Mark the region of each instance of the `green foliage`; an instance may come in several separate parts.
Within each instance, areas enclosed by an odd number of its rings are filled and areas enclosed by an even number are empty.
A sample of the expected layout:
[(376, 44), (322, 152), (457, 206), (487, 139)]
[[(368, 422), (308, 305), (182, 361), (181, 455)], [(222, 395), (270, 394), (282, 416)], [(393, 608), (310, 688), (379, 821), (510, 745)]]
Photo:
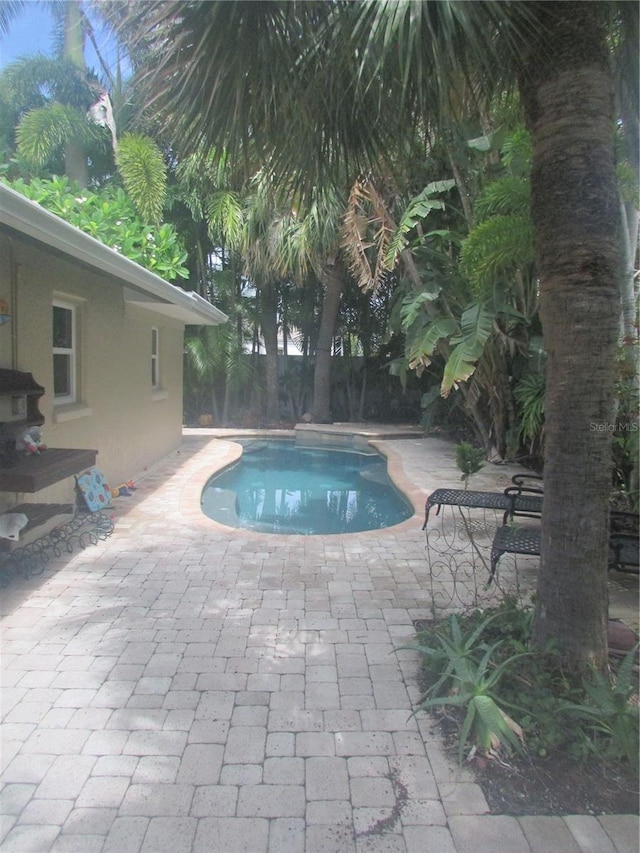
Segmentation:
[(486, 343), (491, 335), (496, 315), (496, 309), (488, 303), (471, 302), (462, 313), (459, 322), (454, 317), (442, 315), (429, 316), (424, 310), (424, 306), (438, 298), (440, 290), (431, 288), (410, 295), (403, 300), (400, 310), (400, 320), (403, 328), (408, 331), (407, 352), (410, 368), (420, 371), (429, 364), (433, 355), (441, 341), (447, 341), (450, 349), (443, 373), (440, 392), (446, 398), (458, 384), (467, 380), (473, 375)]
[(545, 394), (546, 384), (544, 373), (530, 373), (521, 378), (514, 389), (514, 397), (519, 406), (519, 415), (520, 433), (523, 439), (532, 445), (540, 437), (544, 421)]
[(409, 368), (419, 370), (430, 363), (430, 359), (440, 340), (450, 337), (457, 329), (457, 325), (454, 319), (446, 317), (439, 317), (432, 322), (423, 324), (420, 330), (421, 334), (416, 334), (411, 343), (409, 353)]
[(502, 148), (502, 163), (509, 173), (488, 183), (474, 203), (474, 212), (477, 223), (463, 242), (460, 254), (460, 268), (470, 284), (472, 290), (480, 299), (500, 287), (510, 289), (515, 281), (525, 273), (530, 280), (528, 270), (533, 263), (534, 254), (533, 239), (534, 228), (530, 217), (531, 193), (528, 175), (530, 166), (530, 136), (525, 130), (509, 135)]
[(169, 281), (188, 277), (188, 269), (184, 266), (187, 256), (173, 227), (166, 223), (159, 226), (149, 225), (141, 220), (125, 192), (119, 188), (108, 187), (96, 192), (81, 190), (65, 177), (57, 177), (50, 180), (35, 179), (28, 183), (20, 179), (13, 182), (7, 182), (9, 186), (126, 257)]
[(467, 380), (474, 372), (478, 361), (482, 355), (486, 343), (491, 335), (495, 316), (495, 312), (487, 305), (475, 301), (465, 309), (460, 320), (460, 333), (450, 339), (451, 351), (444, 370), (441, 388), (442, 395), (447, 396), (458, 383)]
[(462, 474), (461, 478), (465, 484), (465, 489), (468, 484), (470, 477), (479, 472), (485, 464), (485, 457), (484, 450), (480, 448), (476, 448), (466, 442), (462, 441), (456, 446), (456, 463)]
[(628, 162), (619, 162), (616, 167), (617, 178), (621, 199), (626, 203), (635, 206), (637, 203), (639, 190), (636, 170), (633, 165)]
[(474, 293), (479, 296), (489, 295), (500, 282), (509, 281), (520, 269), (533, 261), (533, 225), (529, 216), (493, 215), (476, 226), (462, 245), (460, 256), (461, 269), (468, 279)]
[(637, 681), (634, 677), (634, 670), (639, 643), (628, 652), (614, 676), (604, 675), (594, 670), (584, 684), (586, 702), (580, 703), (564, 702), (560, 709), (568, 715), (573, 722), (583, 723), (582, 738), (587, 750), (614, 760), (636, 760), (640, 750), (639, 729), (640, 718), (637, 700)]
[(496, 667), (492, 657), (498, 646), (487, 649), (480, 663), (462, 676), (454, 675), (454, 679), (457, 683), (454, 692), (448, 696), (440, 696), (424, 700), (421, 704), (421, 710), (428, 710), (440, 706), (461, 707), (465, 709), (465, 716), (460, 730), (459, 739), (458, 759), (461, 764), (466, 753), (470, 754), (480, 748), (484, 753), (495, 751), (500, 747), (509, 751), (520, 751), (522, 747), (522, 728), (501, 706), (499, 698), (493, 691), (507, 667), (512, 667), (521, 655), (515, 655)]
[(474, 212), (479, 222), (483, 221), (492, 216), (529, 217), (531, 201), (530, 183), (527, 179), (509, 175), (497, 180), (492, 181), (478, 198), (474, 207)]
[[(530, 133), (521, 126), (508, 132), (507, 127), (501, 123), (496, 129), (485, 135), (466, 141), (469, 147), (485, 153), (499, 151), (502, 163), (511, 176), (518, 177), (528, 176), (531, 170), (532, 156), (532, 143)], [(518, 100), (508, 96), (501, 105), (497, 107), (495, 118), (500, 122), (506, 120), (508, 125), (518, 124), (520, 120)], [(504, 114), (504, 110), (512, 114), (511, 118)]]
[[(501, 151), (503, 168), (497, 179), (487, 171), (483, 178), (488, 181), (473, 205), (477, 223), (464, 240), (459, 230), (462, 223), (452, 204), (437, 210), (429, 194), (443, 182), (432, 182), (407, 208), (389, 246), (392, 253), (411, 248), (416, 269), (400, 286), (408, 291), (391, 317), (405, 339), (405, 366), (393, 365), (394, 372), (402, 377), (407, 368), (421, 374), (439, 355), (444, 366), (437, 362), (433, 369), (441, 370), (440, 392), (444, 398), (461, 396), (476, 422), (491, 418), (486, 430), (496, 436), (499, 452), (505, 455), (517, 451), (518, 425), (513, 417), (516, 407), (512, 398), (499, 407), (491, 404), (492, 397), (512, 395), (516, 378), (522, 374), (522, 358), (527, 354), (527, 342), (537, 322), (537, 292), (533, 261), (533, 226), (529, 217), (530, 197), (530, 136), (525, 130), (507, 134), (502, 129), (468, 144), (477, 151)], [(422, 204), (441, 227), (423, 233), (414, 214)]]
[(161, 219), (166, 195), (167, 171), (161, 151), (149, 137), (127, 133), (119, 139), (116, 159), (118, 168), (128, 195), (138, 210), (142, 219), (147, 222), (158, 223)]
[(504, 141), (505, 133), (504, 128), (500, 126), (494, 130), (475, 138), (467, 140), (467, 145), (474, 150), (486, 153), (492, 151), (499, 150)]
[(185, 391), (186, 407), (193, 420), (202, 414), (213, 414), (215, 424), (227, 423), (232, 398), (237, 401), (256, 380), (255, 362), (246, 356), (245, 347), (251, 336), (248, 300), (242, 296), (238, 274), (230, 269), (217, 271), (211, 275), (211, 287), (216, 305), (228, 315), (230, 322), (216, 326), (188, 327), (185, 336)]
[(415, 648), (423, 657), (425, 675), (429, 673), (434, 679), (419, 701), (418, 710), (429, 710), (443, 706), (463, 707), (465, 714), (459, 734), (459, 758), (461, 762), (469, 746), (486, 751), (496, 749), (500, 746), (509, 750), (521, 748), (522, 733), (519, 724), (508, 715), (495, 692), (505, 671), (528, 652), (518, 652), (496, 664), (496, 658), (503, 641), (488, 645), (479, 639), (499, 614), (492, 614), (464, 633), (455, 614), (430, 636), (420, 636), (421, 641)]
[(496, 618), (495, 615), (474, 626), (468, 634), (464, 635), (458, 617), (454, 614), (442, 625), (437, 628), (418, 635), (418, 644), (411, 647), (422, 655), (422, 671), (434, 679), (425, 691), (421, 700), (433, 698), (443, 691), (447, 692), (452, 688), (455, 673), (460, 672), (473, 664), (473, 657), (476, 652), (479, 640), (492, 620)]
[(640, 461), (640, 431), (638, 421), (627, 421), (624, 426), (628, 428), (627, 432), (614, 435), (612, 448), (614, 467), (614, 489), (619, 490), (625, 497), (631, 510), (637, 512), (640, 505), (639, 467)]
[(63, 146), (71, 141), (82, 144), (96, 141), (100, 137), (95, 127), (88, 122), (75, 108), (58, 103), (51, 103), (41, 108), (32, 110), (24, 116), (18, 126), (16, 134), (18, 153), (28, 161), (37, 166), (43, 166)]
[(199, 379), (209, 383), (209, 388), (213, 389), (215, 378), (221, 384), (225, 381), (234, 382), (242, 388), (252, 376), (252, 366), (250, 360), (243, 357), (242, 340), (238, 338), (231, 324), (222, 324), (218, 326), (211, 326), (190, 328), (185, 340), (185, 352), (190, 363)]
[(34, 54), (16, 60), (5, 67), (0, 75), (0, 89), (4, 98), (11, 103), (19, 116), (26, 115), (29, 111), (43, 107), (47, 104), (58, 103), (73, 107), (83, 115), (96, 96), (90, 86), (88, 78), (78, 64), (63, 56), (52, 57), (42, 54)]
[(87, 168), (93, 172), (108, 150), (104, 133), (91, 121), (87, 119), (87, 109), (95, 99), (94, 79), (82, 66), (80, 61), (73, 61), (69, 56), (52, 58), (41, 55), (34, 55), (17, 60), (6, 67), (0, 75), (0, 91), (1, 111), (6, 124), (3, 128), (5, 158), (8, 159), (16, 154), (32, 167), (29, 174), (42, 169), (57, 172), (63, 170), (86, 183)]
[(231, 246), (239, 246), (242, 240), (245, 223), (245, 213), (237, 193), (230, 190), (217, 190), (206, 199), (206, 213), (209, 230), (212, 238), (223, 236), (224, 241)]
[[(421, 655), (421, 681), (424, 691), (416, 709), (435, 712), (440, 708), (460, 709), (453, 716), (458, 726), (458, 753), (460, 759), (474, 750), (523, 749), (553, 758), (553, 753), (562, 751), (580, 759), (595, 755), (606, 761), (637, 762), (639, 722), (636, 700), (638, 681), (635, 665), (638, 646), (629, 653), (612, 676), (594, 672), (583, 682), (567, 679), (551, 645), (536, 652), (530, 646), (534, 611), (532, 607), (520, 608), (513, 599), (506, 599), (498, 607), (457, 616), (453, 615), (420, 631), (414, 648)], [(517, 716), (517, 723), (510, 717), (511, 712)]]
[(412, 199), (404, 212), (397, 228), (392, 237), (384, 258), (384, 267), (388, 270), (393, 270), (400, 254), (408, 244), (408, 234), (434, 210), (444, 210), (444, 203), (440, 200), (430, 198), (433, 194), (450, 191), (455, 185), (455, 180), (443, 180), (430, 183), (419, 195)]
[(501, 150), (502, 162), (512, 175), (528, 175), (531, 169), (532, 157), (532, 142), (530, 133), (521, 127), (510, 134), (505, 140)]
[(440, 387), (436, 385), (423, 394), (420, 401), (421, 415), (421, 425), (426, 435), (435, 427), (439, 426), (446, 429), (458, 420), (464, 419), (464, 415), (460, 410), (460, 399), (455, 395), (444, 399), (440, 393)]

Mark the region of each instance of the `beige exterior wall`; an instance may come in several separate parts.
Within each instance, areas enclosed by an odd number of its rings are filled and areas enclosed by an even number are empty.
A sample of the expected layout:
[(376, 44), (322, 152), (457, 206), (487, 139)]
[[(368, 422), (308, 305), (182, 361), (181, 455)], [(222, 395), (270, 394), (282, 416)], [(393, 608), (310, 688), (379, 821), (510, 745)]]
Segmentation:
[[(183, 323), (125, 301), (122, 283), (83, 267), (69, 259), (53, 255), (41, 247), (22, 238), (0, 235), (0, 298), (8, 302), (14, 315), (12, 322), (0, 327), (0, 367), (28, 371), (45, 390), (39, 408), (44, 416), (43, 440), (52, 447), (91, 448), (99, 451), (96, 463), (113, 485), (133, 477), (177, 447), (181, 441), (182, 397)], [(56, 408), (53, 392), (52, 328), (52, 304), (55, 298), (76, 305), (78, 333), (78, 402)], [(32, 495), (0, 493), (0, 511), (21, 502), (72, 501), (74, 480), (70, 478)], [(151, 327), (159, 330), (159, 389), (153, 390), (151, 380)]]

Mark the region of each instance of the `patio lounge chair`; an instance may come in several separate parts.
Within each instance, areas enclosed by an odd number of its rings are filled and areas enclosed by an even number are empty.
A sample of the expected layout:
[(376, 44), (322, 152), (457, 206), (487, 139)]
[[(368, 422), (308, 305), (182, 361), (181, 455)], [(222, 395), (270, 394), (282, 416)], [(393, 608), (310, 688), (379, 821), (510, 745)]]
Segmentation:
[[(640, 569), (640, 560), (639, 537), (637, 527), (637, 517), (630, 513), (612, 511), (611, 516), (611, 530), (609, 536), (609, 548), (608, 569), (622, 572), (638, 574)], [(492, 543), (490, 562), (490, 584), (493, 580), (499, 559), (506, 553), (536, 556), (540, 555), (540, 530), (504, 525), (497, 530)], [(636, 526), (635, 532), (631, 529)]]
[(495, 492), (474, 491), (455, 489), (437, 489), (429, 495), (425, 505), (425, 518), (422, 529), (426, 529), (431, 508), (437, 506), (436, 516), (443, 505), (473, 508), (481, 508), (499, 510), (503, 511), (503, 525), (508, 519), (518, 515), (524, 515), (532, 517), (539, 517), (542, 511), (542, 503), (543, 491), (541, 478), (534, 475), (518, 474), (511, 479), (513, 484), (501, 493)]

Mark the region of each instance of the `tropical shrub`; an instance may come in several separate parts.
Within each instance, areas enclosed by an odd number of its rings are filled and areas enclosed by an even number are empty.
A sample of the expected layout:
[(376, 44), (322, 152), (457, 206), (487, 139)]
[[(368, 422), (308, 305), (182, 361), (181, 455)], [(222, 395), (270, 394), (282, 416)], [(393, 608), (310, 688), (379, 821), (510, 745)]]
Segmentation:
[(563, 752), (579, 760), (597, 755), (602, 761), (637, 763), (639, 750), (638, 676), (636, 667), (638, 646), (632, 649), (614, 673), (593, 672), (580, 683), (567, 678), (552, 645), (535, 652), (530, 647), (534, 608), (521, 608), (510, 598), (497, 607), (449, 617), (425, 626), (418, 634), (414, 648), (421, 657), (420, 682), (423, 692), (415, 710), (446, 714), (447, 721), (455, 725), (459, 761), (478, 752), (489, 755), (522, 751), (544, 757)]
[(514, 388), (514, 397), (518, 405), (519, 415), (520, 436), (528, 446), (530, 456), (542, 456), (542, 437), (544, 421), (544, 412), (546, 384), (544, 373), (540, 372), (532, 372), (524, 375)]
[(639, 644), (627, 653), (614, 676), (604, 675), (594, 670), (584, 684), (585, 699), (582, 703), (564, 702), (560, 708), (571, 720), (581, 724), (581, 742), (589, 753), (598, 753), (615, 760), (628, 759), (640, 753), (640, 711), (637, 700), (638, 696), (634, 671)]
[(461, 478), (464, 483), (466, 489), (470, 478), (484, 467), (485, 454), (483, 449), (474, 447), (467, 442), (461, 441), (456, 448), (456, 462), (457, 466), (461, 472)]
[(146, 224), (140, 218), (124, 190), (116, 187), (106, 187), (98, 191), (81, 189), (65, 177), (60, 176), (50, 179), (33, 179), (30, 183), (20, 179), (11, 182), (7, 181), (7, 185), (101, 242), (168, 281), (188, 277), (189, 273), (185, 265), (187, 255), (173, 226), (166, 223), (158, 226)]
[(489, 645), (479, 639), (498, 614), (489, 616), (465, 634), (456, 615), (452, 616), (442, 628), (416, 646), (424, 660), (424, 674), (434, 679), (421, 696), (418, 710), (428, 710), (445, 706), (459, 707), (465, 712), (459, 735), (459, 760), (478, 749), (490, 751), (503, 747), (509, 751), (521, 749), (522, 729), (508, 713), (496, 690), (505, 671), (528, 652), (519, 652), (496, 662), (498, 651), (503, 644), (501, 640)]

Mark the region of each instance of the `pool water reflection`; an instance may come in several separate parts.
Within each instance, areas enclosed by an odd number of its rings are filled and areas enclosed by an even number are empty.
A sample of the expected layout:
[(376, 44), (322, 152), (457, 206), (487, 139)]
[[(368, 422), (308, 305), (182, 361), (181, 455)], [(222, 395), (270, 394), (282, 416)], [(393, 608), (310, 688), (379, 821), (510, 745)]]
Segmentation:
[(394, 486), (387, 473), (386, 460), (374, 451), (361, 452), (324, 448), (309, 448), (287, 440), (261, 441), (243, 442), (244, 454), (236, 464), (211, 478), (202, 492), (202, 510), (209, 517), (228, 526), (273, 533), (306, 535), (352, 533), (389, 527), (410, 518), (414, 511), (410, 503)]

